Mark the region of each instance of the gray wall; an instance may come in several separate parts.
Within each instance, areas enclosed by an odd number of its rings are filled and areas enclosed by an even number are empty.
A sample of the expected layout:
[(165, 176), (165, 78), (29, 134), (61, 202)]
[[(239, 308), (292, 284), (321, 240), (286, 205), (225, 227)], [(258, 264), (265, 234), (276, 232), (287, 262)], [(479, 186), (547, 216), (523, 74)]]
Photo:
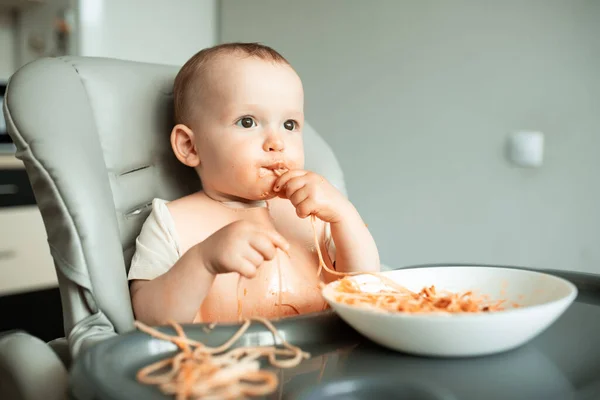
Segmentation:
[[(600, 12), (600, 0), (485, 1), (477, 0), (432, 1), (292, 0), (226, 0), (222, 1), (220, 41), (260, 41), (279, 49), (294, 65), (306, 85), (306, 118), (332, 145), (347, 176), (349, 195), (370, 227), (379, 247), (383, 262), (395, 267), (428, 262), (496, 263), (600, 272)], [(523, 129), (540, 130), (546, 134), (545, 163), (540, 169), (520, 169), (509, 164), (504, 157), (504, 145), (509, 132)]]

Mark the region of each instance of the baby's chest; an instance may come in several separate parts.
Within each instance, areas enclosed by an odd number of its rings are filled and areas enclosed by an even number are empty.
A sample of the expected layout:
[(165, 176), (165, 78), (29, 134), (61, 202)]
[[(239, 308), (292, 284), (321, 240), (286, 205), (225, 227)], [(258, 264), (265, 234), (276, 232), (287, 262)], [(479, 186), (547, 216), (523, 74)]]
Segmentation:
[(319, 286), (320, 279), (317, 275), (317, 268), (315, 264), (303, 262), (292, 253), (289, 257), (280, 252), (276, 259), (265, 263), (258, 269), (256, 276), (251, 279), (242, 278), (237, 274), (232, 273), (217, 276), (209, 293), (199, 311), (199, 321), (234, 321), (255, 316), (262, 316), (268, 319), (320, 311), (324, 309), (326, 303), (322, 297)]
[[(264, 262), (259, 268), (256, 276), (252, 279), (240, 278), (238, 274), (231, 273), (218, 276), (199, 313), (199, 320), (208, 321), (234, 321), (241, 317), (260, 316), (271, 318), (319, 311), (323, 309), (325, 303), (320, 293), (319, 285), (321, 278), (317, 275), (318, 267), (318, 257), (315, 245), (315, 236), (310, 220), (303, 220), (294, 215), (287, 215), (283, 212), (239, 212), (213, 219), (213, 224), (207, 231), (214, 232), (237, 220), (244, 219), (277, 230), (291, 244), (287, 254), (280, 250), (274, 260)], [(197, 234), (193, 241), (197, 243), (212, 233)], [(317, 237), (322, 234), (321, 230), (317, 230)]]
[[(309, 219), (302, 219), (297, 217), (293, 208), (279, 206), (272, 209), (232, 210), (215, 210), (215, 212), (178, 221), (179, 243), (182, 254), (195, 245), (203, 241), (216, 232), (234, 222), (241, 220), (255, 223), (278, 232), (290, 243), (290, 253), (299, 263), (312, 262), (317, 259), (315, 244), (315, 232)], [(317, 240), (321, 241), (323, 232), (320, 225), (315, 226)]]

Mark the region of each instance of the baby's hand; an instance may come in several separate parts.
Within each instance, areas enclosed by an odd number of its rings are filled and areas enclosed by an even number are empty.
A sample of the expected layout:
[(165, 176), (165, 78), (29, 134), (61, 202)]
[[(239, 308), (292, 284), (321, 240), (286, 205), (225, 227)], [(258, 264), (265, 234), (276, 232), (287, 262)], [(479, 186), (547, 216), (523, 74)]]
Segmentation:
[(278, 248), (287, 252), (290, 244), (276, 231), (260, 225), (246, 221), (236, 221), (222, 228), (199, 244), (205, 267), (213, 275), (232, 272), (236, 272), (247, 278), (253, 278), (256, 274), (257, 270), (264, 262), (274, 259)]
[(273, 191), (280, 197), (289, 199), (296, 209), (296, 213), (301, 218), (305, 218), (313, 214), (323, 221), (333, 223), (339, 222), (344, 214), (344, 210), (348, 207), (349, 201), (323, 177), (313, 172), (301, 170), (291, 170), (280, 176), (274, 183)]

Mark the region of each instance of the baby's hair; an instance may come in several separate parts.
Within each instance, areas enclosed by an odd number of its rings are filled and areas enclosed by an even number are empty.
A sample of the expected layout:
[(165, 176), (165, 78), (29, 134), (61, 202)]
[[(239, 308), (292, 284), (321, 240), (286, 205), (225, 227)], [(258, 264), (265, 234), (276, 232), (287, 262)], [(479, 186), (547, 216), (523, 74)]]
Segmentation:
[(176, 76), (173, 89), (175, 121), (176, 124), (190, 124), (190, 113), (189, 106), (193, 99), (193, 94), (199, 89), (196, 81), (208, 64), (219, 56), (226, 54), (237, 54), (249, 57), (255, 57), (263, 60), (290, 65), (290, 63), (279, 53), (270, 47), (259, 43), (248, 43), (235, 42), (231, 43), (226, 43), (203, 49), (194, 55), (185, 63)]

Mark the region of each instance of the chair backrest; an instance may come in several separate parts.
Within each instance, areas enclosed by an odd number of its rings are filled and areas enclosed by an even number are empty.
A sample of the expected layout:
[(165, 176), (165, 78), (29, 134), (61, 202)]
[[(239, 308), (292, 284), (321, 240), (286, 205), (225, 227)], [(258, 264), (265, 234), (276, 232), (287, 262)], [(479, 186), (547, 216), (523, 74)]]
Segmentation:
[[(9, 132), (17, 148), (17, 157), (24, 162), (44, 223), (59, 282), (63, 307), (65, 331), (73, 356), (85, 345), (88, 338), (128, 331), (132, 328), (133, 318), (126, 275), (127, 268), (135, 248), (135, 239), (148, 213), (151, 200), (156, 197), (171, 200), (201, 188), (194, 171), (180, 164), (172, 154), (168, 136), (172, 127), (172, 84), (179, 67), (101, 58), (64, 57), (39, 59), (19, 69), (9, 80), (4, 105), (4, 110)], [(325, 176), (345, 194), (344, 178), (335, 156), (325, 141), (308, 125), (304, 131), (306, 167)]]

